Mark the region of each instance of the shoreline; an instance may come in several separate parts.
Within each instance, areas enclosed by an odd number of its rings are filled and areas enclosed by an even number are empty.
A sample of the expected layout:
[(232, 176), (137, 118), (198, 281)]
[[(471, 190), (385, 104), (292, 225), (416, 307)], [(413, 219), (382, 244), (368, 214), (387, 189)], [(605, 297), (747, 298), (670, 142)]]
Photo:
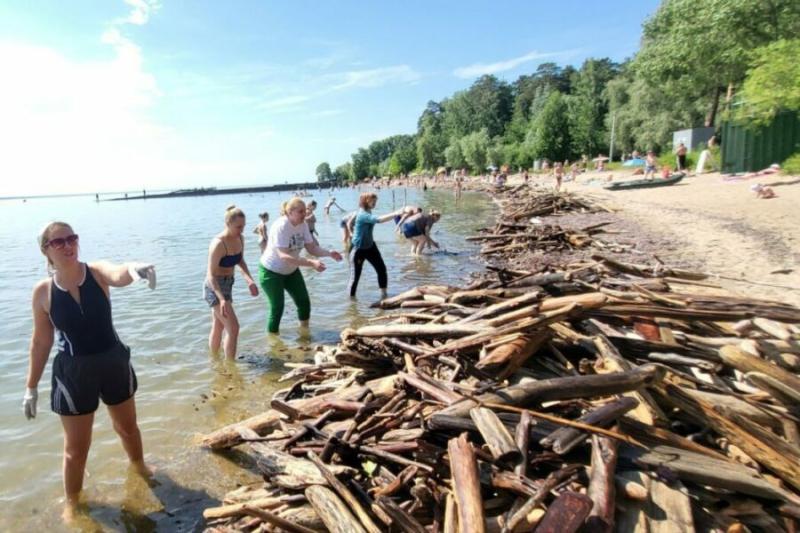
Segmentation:
[[(616, 444), (609, 449), (629, 459), (638, 457), (639, 467), (633, 471), (646, 489), (646, 502), (660, 482), (650, 477), (650, 468), (664, 463), (661, 453), (674, 454), (670, 469), (688, 488), (670, 493), (675, 506), (667, 516), (639, 519), (671, 523), (688, 517), (677, 509), (689, 507), (689, 495), (696, 479), (682, 461), (704, 461), (710, 471), (701, 484), (708, 487), (706, 495), (726, 502), (726, 492), (736, 482), (738, 498), (798, 501), (788, 484), (772, 489), (750, 470), (744, 471), (740, 458), (710, 439), (691, 445), (684, 432), (673, 434), (665, 404), (686, 396), (704, 406), (706, 401), (693, 395), (706, 387), (699, 382), (665, 381), (663, 373), (646, 362), (653, 351), (668, 373), (676, 368), (711, 369), (703, 361), (716, 353), (719, 341), (704, 337), (727, 335), (730, 350), (743, 350), (753, 342), (766, 342), (747, 356), (762, 363), (759, 371), (789, 372), (789, 380), (799, 380), (800, 357), (767, 361), (766, 344), (800, 337), (800, 309), (779, 303), (732, 296), (702, 273), (654, 261), (647, 252), (663, 243), (645, 236), (644, 250), (621, 240), (613, 222), (623, 218), (617, 211), (599, 224), (594, 214), (583, 220), (575, 210), (604, 210), (566, 192), (544, 201), (545, 211), (560, 201), (559, 213), (528, 223), (539, 196), (547, 196), (546, 190), (529, 191), (511, 181), (504, 192), (492, 196), (501, 209), (496, 227), (474, 237), (485, 242), (482, 252), (494, 258), (484, 263), (485, 272), (466, 287), (422, 286), (382, 301), (382, 309), (396, 309), (373, 324), (342, 332), (342, 343), (322, 350), (313, 364), (299, 364), (282, 379), (298, 380), (271, 400), (271, 410), (204, 435), (203, 446), (217, 451), (246, 444), (268, 482), (240, 488), (228, 494), (221, 506), (204, 511), (208, 525), (237, 528), (275, 518), (268, 509), (281, 504), (279, 515), (308, 527), (330, 527), (331, 520), (365, 525), (410, 520), (423, 525), (435, 518), (404, 491), (421, 479), (439, 505), (453, 496), (491, 530), (499, 530), (510, 516), (483, 509), (479, 493), (487, 491), (486, 479), (459, 480), (461, 447), (469, 460), (503, 470), (508, 467), (494, 455), (490, 437), (502, 429), (486, 430), (481, 425), (491, 419), (457, 408), (479, 393), (489, 411), (521, 404), (515, 399), (526, 388), (555, 379), (556, 427), (537, 421), (537, 442), (577, 416), (564, 397), (584, 401), (584, 409), (602, 411), (588, 382), (630, 378), (638, 402), (623, 402), (618, 416), (643, 425), (614, 426), (613, 439), (592, 439), (576, 449), (591, 452), (619, 439), (650, 439), (649, 456)], [(770, 435), (759, 434), (754, 448), (709, 411), (694, 411), (687, 402), (671, 405), (743, 448), (748, 461), (760, 463), (786, 481), (793, 479), (780, 473), (786, 464), (757, 450), (778, 446)], [(363, 509), (372, 509), (356, 517), (330, 516), (319, 491), (307, 487), (328, 484), (324, 497), (332, 505), (340, 496), (353, 505), (330, 477), (348, 468)], [(745, 387), (740, 375), (730, 371), (742, 363), (727, 360), (716, 370), (726, 386)], [(366, 495), (368, 486), (380, 490), (400, 482), (402, 504)], [(363, 472), (363, 461), (376, 462), (384, 472), (377, 479)], [(622, 514), (631, 517), (642, 510), (632, 500), (624, 500)], [(529, 473), (531, 483), (547, 482), (557, 472)], [(544, 514), (528, 515), (533, 525), (559, 507), (554, 499)], [(513, 435), (525, 422), (498, 419)], [(375, 412), (396, 414), (397, 425), (375, 419)], [(472, 500), (463, 500), (462, 485), (473, 485)], [(594, 371), (576, 359), (595, 356)], [(415, 468), (416, 475), (403, 478), (402, 465)], [(551, 262), (543, 262), (536, 250), (545, 249)], [(467, 417), (455, 426), (444, 416)], [(753, 422), (736, 419), (738, 432)], [(712, 507), (703, 518), (714, 521), (717, 518)], [(775, 391), (761, 383), (768, 400)], [(568, 227), (560, 222), (575, 221), (580, 227)], [(479, 392), (507, 388), (507, 393)], [(408, 436), (388, 437), (394, 430)], [(628, 232), (642, 228), (634, 221)], [(537, 380), (523, 387), (524, 378)], [(435, 480), (453, 478), (443, 485)]]

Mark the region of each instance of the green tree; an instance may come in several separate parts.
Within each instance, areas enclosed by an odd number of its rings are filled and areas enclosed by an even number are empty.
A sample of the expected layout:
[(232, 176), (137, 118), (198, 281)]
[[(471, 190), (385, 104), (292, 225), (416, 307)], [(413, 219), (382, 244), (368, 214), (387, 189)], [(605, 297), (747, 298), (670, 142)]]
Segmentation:
[(327, 162), (322, 162), (317, 166), (316, 171), (316, 175), (319, 182), (326, 182), (332, 180), (333, 176), (330, 166)]
[(735, 86), (743, 81), (748, 67), (752, 51), (778, 39), (794, 37), (800, 33), (800, 3), (796, 0), (664, 0), (655, 14), (644, 24), (642, 46), (634, 62), (640, 78), (654, 85), (671, 81), (670, 97), (688, 93), (705, 96), (709, 109), (705, 122), (708, 127), (715, 123), (720, 94), (727, 88), (730, 95)]
[(584, 62), (580, 70), (573, 75), (572, 92), (568, 99), (570, 123), (570, 133), (572, 140), (574, 153), (591, 155), (596, 154), (606, 145), (605, 118), (608, 111), (608, 100), (606, 90), (607, 83), (619, 73), (619, 66), (606, 57), (605, 59), (589, 59)]
[(528, 147), (528, 156), (535, 158), (545, 158), (556, 161), (569, 159), (572, 154), (571, 149), (571, 140), (569, 130), (568, 108), (564, 97), (557, 91), (551, 92), (545, 105), (533, 123), (526, 140)]
[(359, 148), (357, 152), (352, 155), (352, 162), (351, 171), (352, 179), (357, 181), (361, 180), (370, 175), (370, 154), (365, 148)]
[(511, 116), (513, 95), (509, 85), (493, 76), (485, 75), (476, 80), (468, 90), (455, 93), (452, 98), (443, 101), (444, 114), (443, 129), (448, 138), (459, 137), (485, 129), (491, 137), (502, 135)]
[(466, 160), (464, 157), (461, 147), (460, 140), (454, 137), (449, 146), (445, 150), (445, 159), (447, 166), (458, 169), (466, 166)]
[(479, 172), (485, 170), (488, 160), (488, 153), (491, 142), (487, 129), (484, 128), (477, 132), (474, 132), (461, 138), (459, 142), (460, 147), (467, 165), (475, 171)]
[(336, 181), (340, 183), (352, 180), (352, 166), (350, 162), (348, 162), (341, 165), (337, 166), (333, 173), (333, 176)]
[(439, 102), (429, 101), (425, 109), (418, 120), (417, 140), (416, 144), (418, 165), (422, 168), (432, 170), (444, 164), (445, 160), (444, 152), (448, 144), (443, 128), (444, 116), (444, 108)]
[(800, 111), (800, 39), (785, 40), (783, 39), (754, 51), (753, 67), (749, 71), (739, 96), (742, 104), (736, 108), (735, 117), (739, 120), (753, 121), (757, 126), (769, 123), (780, 110)]

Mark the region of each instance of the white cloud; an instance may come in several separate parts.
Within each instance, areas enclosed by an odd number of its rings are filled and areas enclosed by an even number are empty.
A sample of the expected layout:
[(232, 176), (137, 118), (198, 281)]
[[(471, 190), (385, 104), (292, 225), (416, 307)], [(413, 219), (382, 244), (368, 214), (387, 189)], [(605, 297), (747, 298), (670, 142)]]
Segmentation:
[(456, 68), (453, 73), (456, 77), (468, 79), (480, 76), (486, 74), (493, 74), (510, 70), (515, 68), (523, 64), (536, 60), (566, 55), (574, 52), (571, 50), (541, 53), (536, 51), (530, 52), (522, 56), (492, 63), (478, 63), (463, 67)]
[(346, 112), (342, 109), (325, 109), (327, 110), (322, 110), (315, 112), (309, 114), (310, 117), (328, 117), (340, 115)]
[(123, 0), (127, 5), (131, 6), (131, 11), (124, 19), (120, 19), (117, 23), (127, 23), (137, 25), (143, 25), (147, 23), (152, 12), (153, 12), (160, 8), (160, 4), (158, 0)]
[(336, 76), (344, 79), (338, 84), (333, 86), (333, 90), (342, 90), (352, 88), (375, 88), (390, 84), (404, 83), (405, 84), (417, 82), (420, 78), (419, 74), (407, 65), (394, 66), (364, 70), (355, 70), (337, 74)]
[(260, 103), (257, 107), (264, 110), (278, 112), (299, 110), (302, 106), (300, 105), (313, 98), (309, 95), (292, 95), (290, 96), (282, 97), (269, 100)]

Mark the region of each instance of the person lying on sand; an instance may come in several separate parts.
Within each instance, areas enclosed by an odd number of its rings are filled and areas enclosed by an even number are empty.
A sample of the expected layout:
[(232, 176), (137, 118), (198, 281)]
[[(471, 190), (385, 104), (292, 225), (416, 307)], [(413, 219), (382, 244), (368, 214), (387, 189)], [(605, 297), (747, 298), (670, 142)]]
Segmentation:
[(769, 199), (774, 198), (777, 196), (771, 187), (760, 184), (754, 184), (750, 189), (756, 193), (756, 198), (765, 199)]
[(746, 178), (756, 177), (758, 176), (775, 174), (780, 171), (780, 164), (775, 163), (764, 169), (759, 171), (747, 173), (743, 176)]

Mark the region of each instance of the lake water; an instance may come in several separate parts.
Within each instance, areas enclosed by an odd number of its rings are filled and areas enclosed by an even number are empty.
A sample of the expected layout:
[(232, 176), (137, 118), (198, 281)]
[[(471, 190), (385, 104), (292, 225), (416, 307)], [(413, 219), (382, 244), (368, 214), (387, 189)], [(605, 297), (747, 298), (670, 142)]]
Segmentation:
[[(202, 525), (200, 511), (240, 483), (259, 479), (237, 465), (247, 460), (237, 451), (214, 455), (195, 446), (196, 436), (264, 411), (284, 369), (282, 361), (305, 361), (317, 343), (335, 343), (342, 328), (362, 323), (377, 313), (368, 306), (380, 297), (373, 269), (365, 264), (356, 303), (347, 298), (348, 265), (325, 258), (327, 272), (304, 271), (312, 302), (311, 337), (301, 337), (294, 308), (288, 297), (280, 340), (269, 339), (265, 333), (266, 305), (263, 295), (251, 297), (238, 271), (234, 294), (235, 305), (241, 324), (238, 359), (231, 363), (208, 352), (209, 310), (201, 296), (209, 240), (223, 228), (223, 211), (228, 204), (237, 204), (248, 214), (245, 258), (256, 277), (259, 252), (255, 235), (251, 233), (260, 211), (267, 210), (275, 221), (280, 203), (290, 197), (285, 192), (119, 202), (95, 202), (93, 197), (79, 197), (0, 201), (0, 251), (0, 405), (0, 502), (5, 510), (0, 516), (0, 531), (61, 530), (62, 488), (62, 429), (49, 405), (50, 361), (39, 387), (39, 415), (29, 422), (21, 412), (31, 331), (31, 291), (36, 281), (46, 276), (44, 261), (36, 243), (37, 232), (50, 220), (65, 220), (80, 234), (82, 260), (145, 261), (156, 264), (159, 288), (152, 292), (141, 284), (112, 290), (115, 328), (130, 347), (139, 382), (137, 405), (147, 461), (157, 469), (153, 488), (127, 472), (127, 460), (103, 406), (97, 412), (84, 489), (90, 515), (78, 523), (84, 531), (155, 531), (193, 530)], [(467, 195), (456, 204), (450, 191), (379, 190), (378, 215), (408, 202), (444, 212), (432, 235), (448, 252), (411, 257), (409, 243), (394, 233), (391, 222), (377, 226), (374, 234), (388, 267), (390, 295), (426, 282), (458, 284), (477, 268), (476, 249), (462, 238), (490, 222), (494, 212), (491, 204), (483, 195)], [(328, 192), (317, 193), (320, 241), (324, 246), (340, 248), (339, 212), (328, 217), (321, 212)], [(334, 194), (344, 209), (356, 208), (358, 191), (341, 189)]]

